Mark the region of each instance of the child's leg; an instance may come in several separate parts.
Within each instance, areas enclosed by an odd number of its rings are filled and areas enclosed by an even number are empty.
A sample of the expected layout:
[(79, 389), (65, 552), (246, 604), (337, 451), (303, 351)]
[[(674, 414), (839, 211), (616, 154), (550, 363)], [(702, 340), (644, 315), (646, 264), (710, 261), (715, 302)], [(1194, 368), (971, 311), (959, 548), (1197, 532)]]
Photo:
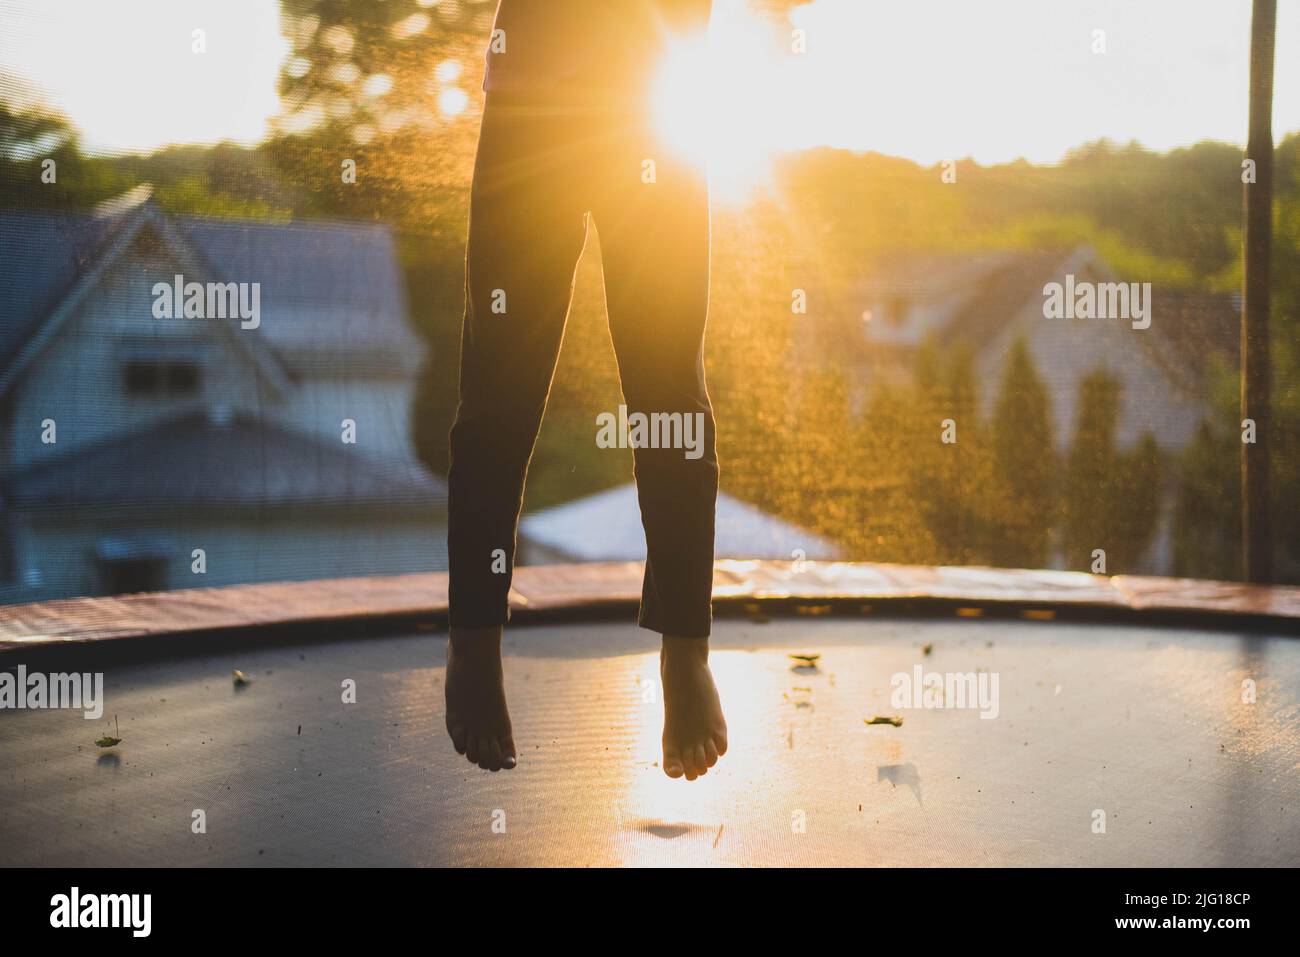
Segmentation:
[(471, 200), (466, 283), (467, 303), (462, 334), (460, 401), (450, 443), (448, 551), (451, 638), (447, 683), (447, 726), (457, 749), (484, 768), (514, 767), (515, 754), (500, 676), (500, 630), (505, 621), (525, 475), (541, 420), (563, 332), (576, 267), (586, 236), (586, 212), (575, 173), (583, 166), (571, 120), (532, 105), (512, 104), (490, 96), (484, 115)]
[[(610, 148), (608, 183), (592, 207), (601, 236), (609, 320), (629, 416), (642, 412), (660, 439), (672, 439), (671, 448), (636, 448), (634, 455), (638, 493), (648, 547), (640, 624), (664, 635), (661, 671), (665, 698), (664, 769), (671, 777), (703, 775), (726, 749), (726, 727), (707, 662), (711, 614), (714, 518), (718, 480), (713, 414), (706, 387), (702, 352), (709, 291), (709, 207), (707, 183), (703, 173), (660, 151), (646, 127), (634, 121)], [(654, 159), (654, 182), (644, 182), (645, 159)]]
[[(714, 522), (718, 477), (713, 414), (705, 382), (703, 347), (709, 291), (709, 206), (707, 182), (701, 171), (653, 153), (654, 140), (634, 127), (614, 153), (616, 165), (631, 166), (593, 202), (593, 213), (600, 232), (608, 316), (628, 414), (643, 413), (661, 438), (671, 437), (676, 447), (639, 448), (634, 451), (635, 472), (648, 552), (640, 624), (663, 634), (705, 638), (710, 631)], [(655, 160), (655, 183), (641, 182), (641, 156)]]

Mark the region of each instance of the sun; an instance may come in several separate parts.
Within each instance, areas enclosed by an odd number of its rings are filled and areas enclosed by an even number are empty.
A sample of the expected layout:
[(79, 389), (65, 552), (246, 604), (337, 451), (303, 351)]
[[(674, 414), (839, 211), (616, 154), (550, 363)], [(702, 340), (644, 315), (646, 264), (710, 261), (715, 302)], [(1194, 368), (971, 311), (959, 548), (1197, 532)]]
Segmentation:
[(775, 154), (794, 146), (782, 121), (790, 106), (785, 62), (772, 49), (773, 38), (766, 24), (749, 11), (741, 0), (716, 3), (708, 34), (679, 39), (671, 45), (651, 92), (654, 122), (671, 149), (708, 169), (713, 197), (728, 202), (742, 202), (769, 178)]

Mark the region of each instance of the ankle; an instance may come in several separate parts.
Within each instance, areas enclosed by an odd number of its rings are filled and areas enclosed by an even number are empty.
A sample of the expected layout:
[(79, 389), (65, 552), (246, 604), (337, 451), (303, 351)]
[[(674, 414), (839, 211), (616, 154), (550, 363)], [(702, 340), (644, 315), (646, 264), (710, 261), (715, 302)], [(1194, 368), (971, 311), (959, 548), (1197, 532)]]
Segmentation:
[(667, 663), (671, 661), (690, 662), (707, 662), (709, 654), (709, 642), (707, 637), (698, 638), (694, 637), (683, 637), (664, 635), (661, 647), (661, 662)]
[(499, 652), (501, 644), (503, 630), (502, 626), (490, 626), (486, 627), (452, 627), (449, 631), (449, 642), (457, 652), (481, 652), (493, 649)]

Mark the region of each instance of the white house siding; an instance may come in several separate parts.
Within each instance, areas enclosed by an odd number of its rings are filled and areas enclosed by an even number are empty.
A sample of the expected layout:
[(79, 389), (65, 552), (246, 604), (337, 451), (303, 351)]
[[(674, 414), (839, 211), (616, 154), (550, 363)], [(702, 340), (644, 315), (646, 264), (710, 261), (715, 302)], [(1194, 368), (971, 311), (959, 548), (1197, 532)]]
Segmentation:
[[(278, 401), (255, 367), (217, 326), (222, 320), (154, 319), (152, 284), (175, 274), (180, 266), (166, 252), (149, 250), (149, 244), (137, 241), (85, 296), (77, 310), (27, 368), (10, 398), (12, 415), (7, 468), (14, 470), (171, 419), (193, 408), (223, 406), (259, 413)], [(123, 387), (123, 349), (133, 339), (165, 348), (190, 347), (202, 358), (200, 393), (185, 399), (131, 396)], [(57, 442), (51, 446), (41, 442), (41, 424), (47, 418), (57, 423)], [(227, 319), (235, 335), (253, 335)]]
[[(95, 559), (96, 548), (103, 537), (118, 534), (133, 535), (154, 527), (175, 551), (167, 563), (167, 588), (212, 587), (241, 583), (440, 571), (447, 568), (445, 516), (431, 510), (310, 507), (286, 509), (240, 508), (199, 510), (89, 509), (51, 513), (32, 510), (22, 516), (16, 542), (19, 579), (0, 586), (0, 602), (37, 601), (67, 596), (104, 594)], [(193, 548), (205, 549), (207, 574), (195, 575), (191, 570)]]
[[(88, 445), (166, 421), (194, 408), (222, 408), (338, 443), (343, 418), (357, 422), (357, 445), (370, 457), (413, 459), (409, 420), (416, 380), (401, 369), (386, 371), (374, 361), (359, 362), (366, 375), (348, 375), (348, 355), (334, 357), (327, 375), (308, 368), (284, 392), (274, 388), (241, 346), (239, 338), (260, 336), (277, 321), (274, 301), (262, 296), (261, 330), (241, 329), (237, 320), (154, 319), (152, 286), (185, 271), (175, 258), (146, 239), (136, 241), (86, 295), (78, 309), (30, 366), (13, 394), (9, 469), (15, 470)], [(123, 388), (123, 357), (133, 343), (181, 351), (201, 360), (201, 389), (196, 395), (184, 398), (131, 396)], [(41, 443), (41, 422), (52, 418), (57, 424), (57, 444)], [(296, 356), (283, 357), (292, 365)]]
[(346, 418), (356, 422), (356, 446), (368, 456), (412, 461), (416, 455), (410, 438), (412, 425), (410, 419), (416, 382), (413, 378), (320, 376), (304, 375), (297, 379), (292, 390), (281, 405), (268, 410), (269, 416), (288, 428), (311, 435), (332, 443), (340, 442), (341, 422)]

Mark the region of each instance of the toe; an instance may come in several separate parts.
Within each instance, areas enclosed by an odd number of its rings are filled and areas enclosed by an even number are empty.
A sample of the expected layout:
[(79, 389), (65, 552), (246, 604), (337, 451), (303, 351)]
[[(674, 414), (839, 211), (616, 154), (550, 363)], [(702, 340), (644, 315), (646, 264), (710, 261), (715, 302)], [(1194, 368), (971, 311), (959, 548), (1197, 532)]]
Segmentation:
[(481, 745), (477, 736), (471, 735), (467, 737), (465, 755), (470, 763), (477, 764), (480, 762), (482, 755)]
[(677, 778), (682, 777), (686, 770), (680, 753), (675, 749), (665, 748), (663, 762), (663, 767), (666, 774), (671, 778)]
[(728, 749), (728, 739), (725, 730), (721, 732), (715, 732), (713, 736), (713, 742), (718, 755), (722, 756), (726, 754)]
[(464, 728), (458, 725), (449, 725), (448, 731), (456, 751), (463, 756), (466, 753), (467, 733)]
[(513, 769), (517, 763), (517, 755), (516, 748), (511, 735), (507, 734), (501, 742), (501, 766), (505, 769)]
[(700, 776), (704, 776), (707, 772), (709, 766), (703, 746), (697, 746), (693, 749), (695, 769)]
[(691, 779), (698, 776), (699, 772), (695, 759), (694, 749), (690, 744), (681, 749), (681, 754), (684, 771), (687, 776)]
[(684, 772), (685, 777), (689, 780), (693, 780), (699, 776), (699, 769), (696, 762), (694, 749), (690, 744), (681, 749), (681, 755)]
[(705, 740), (703, 748), (707, 767), (713, 767), (717, 762), (719, 755), (713, 740), (710, 738)]

